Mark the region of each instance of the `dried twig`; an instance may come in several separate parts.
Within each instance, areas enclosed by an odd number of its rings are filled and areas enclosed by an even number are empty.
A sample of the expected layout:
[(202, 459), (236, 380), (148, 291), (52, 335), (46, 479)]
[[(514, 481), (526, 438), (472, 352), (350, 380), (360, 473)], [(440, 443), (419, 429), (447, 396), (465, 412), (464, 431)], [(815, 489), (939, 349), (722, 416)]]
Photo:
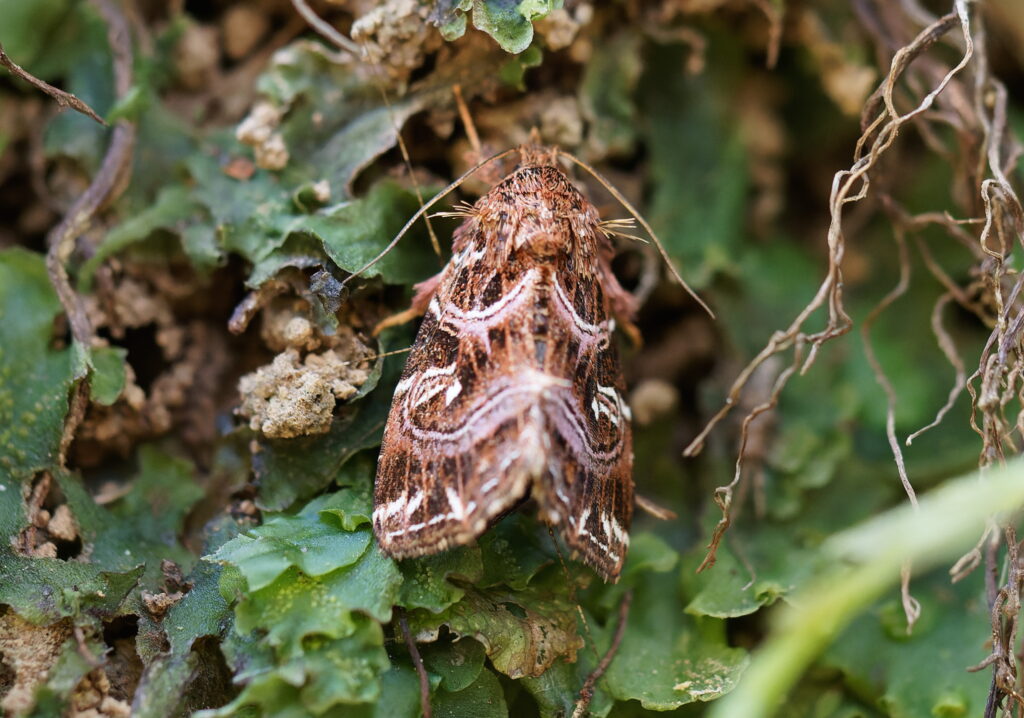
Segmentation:
[(333, 44), (357, 57), (361, 56), (361, 50), (358, 44), (338, 31), (332, 26), (317, 15), (305, 0), (292, 0), (293, 6), (297, 11), (315, 31)]
[(607, 651), (593, 671), (589, 674), (580, 691), (580, 695), (575, 705), (571, 718), (583, 718), (587, 713), (597, 683), (608, 669), (622, 641), (626, 627), (629, 610), (633, 595), (631, 589), (624, 594), (619, 606), (618, 621), (612, 641)]
[[(741, 480), (753, 423), (758, 417), (771, 411), (777, 406), (781, 393), (791, 376), (797, 371), (803, 356), (801, 344), (795, 348), (792, 363), (787, 368), (780, 372), (773, 382), (770, 394), (765, 400), (752, 407), (743, 420), (740, 433), (740, 442), (732, 481), (727, 485), (715, 488), (714, 500), (722, 515), (712, 532), (705, 557), (696, 570), (697, 574), (712, 567), (716, 561), (718, 547), (733, 518), (732, 505), (734, 492)], [(768, 362), (756, 368), (762, 372), (766, 368), (771, 368)]]
[[(835, 173), (829, 202), (831, 221), (826, 238), (829, 262), (827, 272), (815, 295), (787, 328), (774, 333), (767, 344), (741, 372), (730, 388), (726, 400), (684, 451), (684, 456), (693, 456), (700, 452), (710, 431), (738, 405), (758, 367), (777, 354), (792, 352), (793, 369), (780, 375), (773, 396), (773, 403), (798, 367), (801, 375), (812, 366), (822, 345), (849, 332), (853, 322), (844, 308), (842, 268), (845, 245), (843, 222), (846, 205), (859, 202), (868, 196), (872, 171), (892, 146), (901, 129), (931, 110), (940, 96), (975, 57), (967, 0), (955, 0), (954, 11), (933, 21), (893, 55), (888, 74), (867, 102), (862, 115), (862, 134), (857, 144), (851, 168)], [(910, 64), (957, 27), (961, 29), (962, 55), (958, 64), (932, 78), (930, 70), (934, 63), (921, 70), (921, 63)], [(706, 565), (714, 561), (714, 550), (730, 522), (731, 495), (741, 472), (748, 424), (745, 420), (734, 479), (729, 485), (716, 489), (715, 499), (724, 515), (713, 533)], [(901, 80), (914, 87), (930, 86), (906, 113), (897, 108), (896, 89)], [(812, 334), (804, 329), (811, 316), (823, 308), (827, 313), (826, 327)], [(912, 496), (897, 444), (893, 444), (904, 485)], [(747, 415), (749, 419), (770, 408), (759, 405)], [(889, 432), (892, 445), (893, 428)]]
[(73, 94), (55, 87), (31, 74), (14, 62), (6, 53), (0, 42), (0, 64), (7, 68), (13, 75), (25, 81), (53, 98), (61, 108), (69, 107), (89, 117), (103, 126), (107, 126), (106, 121), (102, 118), (86, 103)]
[(84, 630), (81, 626), (75, 625), (73, 628), (73, 633), (76, 643), (76, 649), (80, 657), (89, 665), (93, 668), (97, 668), (102, 665), (102, 661), (95, 656), (89, 649)]
[[(67, 315), (73, 338), (81, 347), (88, 348), (93, 344), (93, 329), (81, 299), (71, 286), (65, 265), (75, 247), (75, 241), (91, 227), (95, 214), (124, 191), (129, 177), (135, 137), (134, 123), (123, 119), (117, 122), (101, 166), (87, 189), (73, 203), (62, 220), (47, 235), (46, 267), (50, 280)], [(129, 92), (132, 82), (132, 56), (131, 39), (125, 18), (112, 0), (92, 0), (108, 25), (108, 39), (114, 59), (115, 88), (119, 97)], [(83, 416), (88, 399), (87, 379), (83, 379), (73, 392), (61, 444), (60, 460), (63, 464), (66, 451)]]
[(431, 718), (432, 712), (430, 701), (430, 689), (429, 678), (422, 659), (410, 630), (404, 610), (396, 608), (401, 631), (406, 645), (419, 678), (421, 708), (423, 718)]

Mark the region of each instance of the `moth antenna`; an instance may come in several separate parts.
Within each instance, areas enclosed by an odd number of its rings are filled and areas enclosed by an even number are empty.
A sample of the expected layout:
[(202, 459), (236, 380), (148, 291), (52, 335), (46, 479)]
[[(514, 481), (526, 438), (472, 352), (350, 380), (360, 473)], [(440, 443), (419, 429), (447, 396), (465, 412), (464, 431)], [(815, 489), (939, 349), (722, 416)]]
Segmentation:
[[(391, 105), (385, 91), (384, 86), (380, 83), (379, 78), (375, 78), (375, 83), (388, 110), (388, 115), (394, 131), (405, 164), (409, 173), (417, 199), (422, 208), (424, 204), (422, 190), (415, 176), (407, 146), (401, 134), (401, 129), (398, 125)], [(437, 256), (441, 257), (441, 249), (439, 241), (430, 220), (429, 214), (425, 219), (432, 247)], [(375, 74), (379, 71), (374, 64)]]
[(400, 231), (382, 251), (366, 264), (341, 281), (341, 285), (345, 286), (347, 282), (373, 266), (396, 246), (399, 241), (419, 218), (426, 214), (431, 207), (460, 186), (464, 181), (489, 163), (503, 158), (518, 151), (517, 149), (510, 149), (494, 155), (478, 163), (424, 204), (407, 222)]
[[(360, 45), (341, 33), (317, 15), (305, 0), (292, 0), (292, 5), (296, 10), (317, 33), (341, 49), (356, 56), (369, 57), (365, 44)], [(380, 67), (375, 63), (371, 63), (373, 70), (373, 80), (387, 109), (388, 117), (394, 131), (399, 148), (413, 185), (414, 191), (421, 206), (424, 202), (422, 191), (415, 175), (409, 153), (383, 83), (380, 78)], [(435, 255), (441, 256), (440, 244), (429, 218), (426, 220), (428, 232)]]
[(627, 210), (650, 236), (674, 278), (695, 301), (706, 311), (711, 318), (715, 318), (715, 314), (701, 298), (683, 279), (674, 266), (667, 252), (650, 225), (625, 197), (611, 183), (592, 167), (572, 154), (559, 149), (558, 154), (574, 163), (591, 174)]
[(609, 237), (615, 236), (633, 240), (643, 244), (650, 244), (649, 240), (639, 236), (627, 233), (602, 230), (603, 234)]

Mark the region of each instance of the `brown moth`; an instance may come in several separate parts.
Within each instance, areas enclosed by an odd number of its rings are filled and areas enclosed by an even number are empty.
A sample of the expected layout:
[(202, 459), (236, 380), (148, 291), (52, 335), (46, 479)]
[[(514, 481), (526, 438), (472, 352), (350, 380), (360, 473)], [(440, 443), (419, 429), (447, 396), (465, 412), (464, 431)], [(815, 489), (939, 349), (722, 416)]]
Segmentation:
[(602, 224), (596, 210), (557, 165), (558, 150), (524, 144), (519, 167), (475, 203), (457, 213), (465, 219), (454, 235), (452, 258), (439, 274), (417, 285), (411, 310), (401, 316), (425, 315), (396, 390), (384, 434), (375, 485), (373, 528), (383, 552), (397, 558), (427, 555), (474, 541), (495, 520), (529, 495), (537, 502), (542, 520), (557, 527), (566, 543), (607, 582), (617, 581), (626, 556), (633, 505), (631, 413), (623, 397), (624, 383), (612, 335), (616, 322), (635, 335), (636, 302), (611, 272), (613, 222)]

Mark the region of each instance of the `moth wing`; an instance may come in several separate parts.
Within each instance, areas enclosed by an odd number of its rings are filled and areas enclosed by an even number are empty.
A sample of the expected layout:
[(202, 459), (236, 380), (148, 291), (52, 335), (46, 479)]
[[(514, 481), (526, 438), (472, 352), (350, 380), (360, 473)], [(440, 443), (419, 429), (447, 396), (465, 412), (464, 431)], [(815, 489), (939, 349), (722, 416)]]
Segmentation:
[(462, 280), (466, 273), (480, 271), (454, 261), (445, 271), (438, 286), (438, 298), (430, 303), (397, 388), (385, 430), (375, 485), (374, 529), (381, 547), (387, 554), (400, 558), (434, 553), (452, 546), (470, 543), (497, 517), (513, 507), (526, 494), (530, 483), (528, 459), (541, 449), (528, 446), (531, 435), (540, 441), (540, 416), (532, 396), (510, 378), (509, 367), (519, 361), (501, 351), (484, 351), (479, 337), (467, 338), (442, 317), (444, 310), (476, 304), (473, 295), (479, 285)]
[[(374, 529), (384, 551), (395, 557), (423, 555), (472, 541), (485, 530), (489, 522), (516, 505), (531, 488), (545, 521), (560, 525), (566, 542), (607, 581), (616, 581), (625, 559), (632, 508), (632, 440), (622, 378), (612, 339), (610, 313), (627, 296), (615, 280), (596, 229), (597, 215), (556, 167), (530, 168), (508, 178), (488, 195), (489, 219), (469, 219), (456, 234), (453, 258), (441, 276), (398, 387), (386, 427), (375, 489)], [(543, 182), (546, 203), (555, 205), (549, 215), (509, 204), (508, 196), (537, 199), (515, 183)]]
[[(562, 526), (562, 535), (567, 544), (608, 583), (617, 581), (627, 554), (633, 506), (633, 452), (630, 410), (624, 399), (624, 383), (611, 333), (611, 326), (598, 303), (587, 324), (600, 328), (599, 342), (582, 356), (572, 354), (579, 342), (567, 340), (554, 343), (556, 351), (566, 354), (560, 359), (573, 368), (574, 386), (560, 393), (547, 410), (553, 442), (546, 479), (537, 484), (536, 498)], [(585, 314), (583, 305), (577, 308), (581, 314)]]

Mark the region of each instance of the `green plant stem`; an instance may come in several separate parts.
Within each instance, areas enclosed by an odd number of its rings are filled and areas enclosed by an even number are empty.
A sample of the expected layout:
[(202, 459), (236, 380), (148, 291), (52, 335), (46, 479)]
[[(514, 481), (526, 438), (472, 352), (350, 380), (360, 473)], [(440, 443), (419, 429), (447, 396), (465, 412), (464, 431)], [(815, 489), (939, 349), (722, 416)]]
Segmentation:
[(790, 604), (777, 615), (769, 635), (734, 692), (714, 704), (708, 714), (713, 718), (736, 716), (759, 718), (774, 715), (810, 663), (853, 619), (899, 581), (901, 566), (909, 560), (919, 573), (958, 556), (976, 542), (990, 516), (1018, 508), (1024, 501), (1024, 460), (1017, 460), (982, 477), (977, 473), (952, 481), (922, 497), (918, 511), (907, 505), (889, 511), (827, 540), (822, 551), (834, 560), (836, 565), (794, 596)]

